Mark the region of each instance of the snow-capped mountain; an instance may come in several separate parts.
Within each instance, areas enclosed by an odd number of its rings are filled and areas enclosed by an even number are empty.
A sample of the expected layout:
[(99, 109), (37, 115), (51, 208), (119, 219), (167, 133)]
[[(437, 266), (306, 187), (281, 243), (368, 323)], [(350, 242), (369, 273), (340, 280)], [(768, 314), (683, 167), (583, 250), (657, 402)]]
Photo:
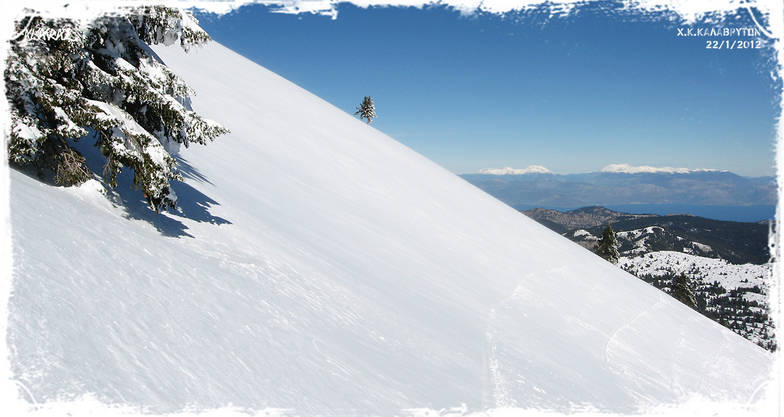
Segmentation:
[[(772, 403), (773, 355), (532, 220), (362, 122), (214, 42), (187, 54), (177, 48), (153, 47), (159, 58), (196, 91), (193, 109), (232, 130), (206, 147), (183, 148), (178, 158), (186, 182), (174, 184), (181, 212), (158, 215), (147, 209), (140, 191), (109, 190), (94, 179), (77, 188), (55, 188), (17, 171), (11, 171), (10, 206), (14, 265), (7, 331), (13, 386), (29, 411), (55, 409), (63, 412), (102, 415), (123, 406), (140, 415), (215, 410), (216, 415), (391, 416), (417, 410), (478, 412), (506, 407), (532, 410), (632, 412), (708, 399), (702, 410), (737, 413)], [(90, 143), (82, 143), (80, 150), (89, 157)]]
[[(643, 173), (672, 173), (685, 174), (695, 172), (715, 172), (718, 170), (712, 169), (696, 169), (663, 167), (639, 166), (634, 166), (627, 164), (611, 164), (601, 169), (599, 172), (622, 173), (632, 174)], [(489, 175), (522, 175), (534, 173), (549, 174), (556, 174), (543, 166), (534, 165), (521, 169), (517, 169), (509, 167), (499, 168), (489, 168), (481, 169), (475, 173), (469, 173), (464, 175), (478, 174)]]
[(523, 169), (515, 169), (510, 167), (500, 168), (487, 168), (479, 170), (476, 174), (497, 175), (515, 175), (538, 174), (554, 174), (553, 172), (542, 166), (533, 165)]
[(629, 174), (646, 173), (657, 173), (686, 174), (694, 172), (717, 172), (713, 169), (694, 169), (682, 168), (662, 167), (640, 166), (632, 166), (628, 164), (611, 164), (601, 169), (600, 172), (625, 173)]

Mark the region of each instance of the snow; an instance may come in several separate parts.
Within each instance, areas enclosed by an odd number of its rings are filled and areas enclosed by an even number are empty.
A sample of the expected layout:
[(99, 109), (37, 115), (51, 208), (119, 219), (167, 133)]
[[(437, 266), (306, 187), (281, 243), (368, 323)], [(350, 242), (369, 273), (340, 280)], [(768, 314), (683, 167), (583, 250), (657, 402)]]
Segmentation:
[(510, 167), (500, 168), (488, 168), (482, 169), (477, 172), (478, 174), (501, 175), (521, 175), (537, 173), (538, 174), (554, 174), (553, 172), (542, 166), (530, 166), (523, 169), (515, 169)]
[(584, 236), (589, 240), (598, 240), (598, 238), (594, 237), (591, 233), (584, 229), (574, 230), (573, 236), (576, 237)]
[(116, 120), (122, 123), (121, 127), (131, 135), (146, 135), (146, 130), (142, 127), (126, 112), (116, 105), (96, 100), (84, 99), (87, 105), (95, 107), (100, 110), (103, 114), (98, 114), (98, 116), (105, 120)]
[(713, 249), (708, 245), (702, 244), (698, 242), (691, 242), (691, 244), (693, 248), (684, 247), (684, 252), (691, 253), (693, 253), (693, 250), (696, 249), (700, 251), (702, 253), (708, 253), (713, 252)]
[(645, 253), (650, 251), (650, 245), (648, 242), (648, 238), (659, 233), (664, 232), (664, 229), (658, 226), (650, 226), (645, 228), (618, 232), (617, 237), (632, 240), (635, 248), (628, 251), (628, 253), (635, 254)]
[(635, 174), (638, 173), (669, 173), (673, 174), (677, 173), (682, 174), (697, 172), (712, 172), (717, 170), (709, 169), (692, 169), (682, 168), (662, 167), (640, 166), (633, 166), (626, 164), (612, 164), (603, 168), (600, 172), (621, 173)]
[(35, 140), (43, 135), (42, 134), (39, 129), (35, 126), (29, 126), (23, 123), (19, 123), (16, 128), (14, 133), (16, 133), (18, 137), (31, 141)]
[(739, 288), (751, 288), (755, 286), (765, 289), (769, 287), (768, 282), (772, 274), (772, 264), (757, 265), (753, 264), (734, 265), (723, 259), (707, 258), (686, 253), (671, 251), (659, 251), (636, 257), (622, 257), (618, 265), (633, 271), (641, 270), (656, 276), (662, 276), (667, 274), (671, 271), (677, 274), (684, 273), (697, 269), (701, 272), (702, 281), (706, 283), (717, 282), (728, 290)]
[[(187, 148), (178, 155), (185, 182), (174, 184), (181, 213), (151, 213), (138, 190), (105, 191), (96, 181), (77, 188), (53, 187), (11, 170), (10, 207), (14, 265), (7, 331), (10, 366), (22, 405), (33, 415), (92, 415), (167, 414), (334, 416), (365, 415), (511, 415), (527, 410), (626, 412), (671, 407), (740, 414), (766, 409), (774, 356), (530, 219), (355, 118), (215, 43), (185, 53), (177, 47), (152, 49), (197, 92), (192, 104), (194, 110), (232, 130), (208, 145)], [(692, 406), (705, 399), (709, 406)]]
[(659, 226), (650, 226), (641, 229), (637, 229), (626, 231), (617, 232), (617, 236), (625, 238), (625, 239), (634, 240), (646, 235), (655, 235), (657, 232), (662, 233), (666, 230)]

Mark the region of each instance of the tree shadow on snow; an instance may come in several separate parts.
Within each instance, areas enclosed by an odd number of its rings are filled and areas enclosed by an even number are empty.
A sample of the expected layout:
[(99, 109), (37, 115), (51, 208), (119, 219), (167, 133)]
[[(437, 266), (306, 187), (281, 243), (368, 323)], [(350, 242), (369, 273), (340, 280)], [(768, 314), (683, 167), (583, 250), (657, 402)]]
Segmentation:
[(140, 190), (136, 190), (128, 188), (121, 189), (122, 185), (120, 185), (112, 191), (114, 204), (124, 208), (126, 212), (125, 218), (131, 220), (139, 220), (147, 222), (154, 227), (161, 235), (169, 237), (187, 237), (194, 238), (194, 236), (186, 232), (188, 228), (185, 224), (178, 220), (170, 217), (163, 213), (155, 213), (148, 205)]
[(216, 201), (186, 183), (174, 181), (171, 184), (171, 188), (178, 197), (177, 210), (169, 210), (165, 213), (155, 213), (149, 206), (141, 191), (121, 183), (118, 175), (118, 186), (112, 191), (119, 199), (115, 198), (115, 203), (124, 207), (127, 213), (126, 218), (145, 221), (151, 224), (163, 235), (169, 237), (195, 237), (185, 231), (189, 228), (183, 223), (175, 218), (189, 219), (201, 223), (209, 223), (214, 225), (231, 224), (231, 222), (221, 217), (212, 215), (209, 210), (212, 206), (219, 205)]
[[(209, 210), (212, 206), (219, 205), (216, 201), (184, 182), (172, 181), (171, 186), (178, 198), (177, 210), (171, 210), (164, 213), (155, 213), (149, 206), (141, 191), (132, 187), (133, 171), (127, 168), (118, 174), (116, 179), (118, 186), (112, 189), (101, 180), (107, 190), (106, 197), (115, 205), (122, 208), (126, 211), (125, 218), (144, 221), (152, 225), (163, 235), (169, 237), (195, 237), (185, 231), (189, 228), (175, 217), (216, 225), (231, 224), (228, 220), (210, 214)], [(69, 145), (75, 148), (83, 156), (89, 169), (94, 173), (102, 173), (105, 160), (96, 146), (94, 134), (76, 141), (69, 141)], [(191, 180), (206, 184), (213, 185), (210, 181), (186, 160), (180, 156), (175, 154), (179, 171), (186, 180)], [(34, 168), (13, 166), (17, 170), (40, 181), (53, 186), (60, 186), (52, 180), (53, 172), (45, 172), (39, 176)]]
[(213, 185), (210, 181), (186, 160), (179, 155), (175, 155), (174, 158), (176, 159), (179, 172), (183, 175), (184, 178), (193, 180), (208, 184)]
[[(133, 175), (131, 169), (126, 169), (117, 176), (118, 186), (108, 192), (113, 203), (124, 208), (126, 212), (125, 218), (144, 221), (152, 225), (161, 235), (169, 237), (195, 237), (187, 232), (188, 227), (175, 217), (216, 225), (231, 224), (228, 220), (210, 214), (209, 210), (212, 206), (219, 205), (216, 201), (184, 182), (172, 181), (171, 188), (178, 197), (177, 210), (170, 210), (160, 213), (155, 213), (149, 206), (141, 191), (131, 186)], [(181, 157), (177, 157), (178, 167), (184, 178), (211, 184), (201, 173)]]
[(187, 218), (199, 222), (209, 223), (214, 225), (231, 224), (231, 222), (220, 217), (212, 215), (209, 211), (210, 207), (216, 205), (220, 205), (216, 201), (207, 196), (186, 183), (180, 182), (173, 182), (171, 186), (178, 198), (178, 206), (179, 212), (171, 210), (170, 214), (180, 217)]

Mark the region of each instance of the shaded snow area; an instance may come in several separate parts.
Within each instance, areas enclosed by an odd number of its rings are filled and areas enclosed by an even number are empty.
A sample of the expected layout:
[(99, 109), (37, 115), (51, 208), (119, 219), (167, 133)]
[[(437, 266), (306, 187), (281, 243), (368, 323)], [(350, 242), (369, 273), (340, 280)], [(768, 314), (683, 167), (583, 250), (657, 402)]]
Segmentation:
[[(174, 184), (181, 212), (156, 215), (148, 209), (141, 193), (120, 187), (107, 193), (97, 181), (75, 188), (52, 187), (12, 170), (10, 199), (14, 265), (7, 334), (13, 379), (31, 415), (179, 414), (323, 416), (465, 415), (517, 415), (525, 410), (586, 411), (622, 413), (680, 406), (695, 412), (740, 414), (762, 411), (777, 400), (768, 394), (774, 356), (530, 219), (355, 118), (215, 43), (186, 54), (178, 48), (155, 47), (161, 58), (195, 90), (194, 110), (232, 130), (208, 145), (183, 148), (178, 157), (185, 182)], [(89, 153), (89, 141), (78, 142)]]

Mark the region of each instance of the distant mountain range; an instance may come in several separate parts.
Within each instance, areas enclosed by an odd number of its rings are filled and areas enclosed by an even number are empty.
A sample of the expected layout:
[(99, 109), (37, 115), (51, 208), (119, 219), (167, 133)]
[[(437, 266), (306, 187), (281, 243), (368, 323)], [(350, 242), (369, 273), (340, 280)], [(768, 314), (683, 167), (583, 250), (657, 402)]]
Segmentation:
[(646, 166), (638, 167), (620, 164), (607, 166), (602, 171), (580, 174), (559, 175), (539, 166), (522, 169), (505, 168), (497, 169), (483, 169), (476, 173), (460, 174), (462, 178), (509, 205), (530, 205), (546, 207), (580, 207), (598, 205), (637, 204), (678, 204), (744, 206), (759, 205), (775, 205), (777, 201), (777, 191), (774, 177), (743, 177), (727, 171), (707, 170), (691, 170), (683, 168), (655, 168)]

